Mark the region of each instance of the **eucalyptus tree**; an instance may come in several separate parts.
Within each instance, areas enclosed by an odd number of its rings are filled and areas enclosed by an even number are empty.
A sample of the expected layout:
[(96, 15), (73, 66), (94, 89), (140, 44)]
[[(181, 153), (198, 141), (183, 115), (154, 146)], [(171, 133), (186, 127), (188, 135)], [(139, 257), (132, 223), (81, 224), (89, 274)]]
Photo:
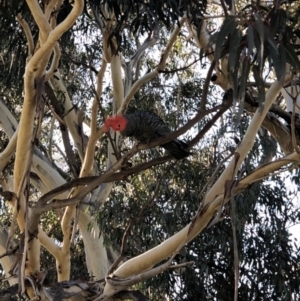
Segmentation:
[[(0, 262), (10, 288), (1, 290), (1, 298), (8, 298), (17, 293), (30, 299), (53, 300), (58, 297), (103, 300), (161, 300), (167, 298), (177, 300), (235, 300), (239, 298), (249, 300), (290, 300), (299, 298), (299, 247), (293, 244), (287, 227), (299, 223), (300, 216), (293, 198), (292, 187), (298, 186), (299, 137), (298, 104), (299, 42), (299, 1), (219, 1), (119, 1), (77, 0), (71, 4), (67, 1), (14, 1), (1, 1), (1, 97), (0, 101), (1, 147), (0, 159), (1, 181), (1, 203)], [(103, 124), (107, 116), (129, 112), (137, 109), (151, 109), (169, 124), (173, 133), (145, 144), (138, 144), (106, 130)], [(178, 161), (157, 147), (179, 137), (186, 140), (191, 156)]]

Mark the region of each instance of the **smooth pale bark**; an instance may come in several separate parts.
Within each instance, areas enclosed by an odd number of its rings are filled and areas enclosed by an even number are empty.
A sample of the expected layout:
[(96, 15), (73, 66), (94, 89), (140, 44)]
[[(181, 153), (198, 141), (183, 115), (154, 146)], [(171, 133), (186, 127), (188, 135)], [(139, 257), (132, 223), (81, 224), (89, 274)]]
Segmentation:
[[(105, 262), (103, 266), (107, 268), (107, 259), (106, 250), (103, 244), (103, 238), (94, 234), (96, 233), (100, 233), (100, 229), (96, 223), (93, 223), (93, 227), (91, 231), (88, 228), (87, 220), (91, 220), (88, 213), (81, 212), (80, 216), (79, 225), (85, 244), (85, 249), (87, 254), (96, 260), (101, 259), (96, 265), (94, 260), (89, 260), (91, 263), (91, 267), (90, 274), (97, 276), (99, 274), (99, 279), (104, 277), (105, 274), (102, 270), (102, 266), (99, 270), (99, 265)], [(39, 150), (35, 148), (32, 163), (32, 172), (36, 173), (39, 176), (40, 180), (32, 180), (32, 184), (43, 194), (65, 183), (65, 181), (57, 171), (53, 167)], [(10, 139), (12, 138), (18, 125), (18, 124), (14, 117), (0, 99), (0, 122), (2, 127)], [(48, 236), (44, 233), (38, 236), (42, 245), (47, 249), (50, 245)], [(66, 198), (68, 194), (67, 192), (55, 198)], [(2, 248), (4, 248), (6, 243), (2, 244), (0, 243)], [(61, 262), (56, 265), (60, 266)], [(54, 252), (49, 249), (52, 254)]]
[(81, 231), (82, 236), (84, 243), (86, 261), (88, 269), (90, 276), (93, 276), (95, 280), (99, 280), (104, 278), (107, 274), (109, 268), (109, 264), (106, 250), (103, 244), (104, 240), (103, 239), (103, 235), (100, 235), (100, 230), (95, 220), (82, 212), (80, 212), (80, 216), (79, 218), (78, 225)]
[(82, 143), (83, 141), (82, 137), (82, 133), (79, 126), (76, 113), (72, 102), (59, 72), (60, 71), (56, 71), (50, 81), (54, 91), (56, 94), (58, 99), (64, 107), (64, 112), (67, 113), (64, 117), (64, 121), (65, 121), (71, 134), (75, 146), (79, 153), (81, 160), (83, 161), (84, 156), (83, 152), (84, 146)]
[(18, 131), (16, 131), (10, 140), (9, 143), (0, 155), (0, 174), (4, 168), (9, 161), (13, 155), (16, 149), (17, 139)]
[[(5, 277), (10, 277), (10, 275), (8, 273), (9, 269), (10, 270), (13, 263), (15, 259), (15, 257), (14, 255), (11, 255), (7, 256), (0, 258), (0, 262), (3, 269), (5, 273)], [(6, 229), (3, 228), (1, 229), (0, 230), (0, 255), (6, 253), (6, 244), (8, 237), (8, 231), (7, 233)], [(13, 278), (9, 280), (10, 287), (11, 286), (18, 283), (18, 279), (17, 278)]]

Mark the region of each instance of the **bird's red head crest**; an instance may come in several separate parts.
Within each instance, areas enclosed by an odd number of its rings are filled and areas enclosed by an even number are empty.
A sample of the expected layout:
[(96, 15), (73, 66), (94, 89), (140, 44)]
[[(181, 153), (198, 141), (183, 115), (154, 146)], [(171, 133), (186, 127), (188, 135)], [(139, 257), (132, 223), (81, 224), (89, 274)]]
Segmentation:
[(110, 127), (111, 128), (115, 131), (122, 131), (126, 129), (127, 122), (128, 122), (126, 118), (125, 117), (121, 115), (117, 115), (117, 116), (108, 117), (105, 122), (104, 125), (106, 131), (108, 131)]

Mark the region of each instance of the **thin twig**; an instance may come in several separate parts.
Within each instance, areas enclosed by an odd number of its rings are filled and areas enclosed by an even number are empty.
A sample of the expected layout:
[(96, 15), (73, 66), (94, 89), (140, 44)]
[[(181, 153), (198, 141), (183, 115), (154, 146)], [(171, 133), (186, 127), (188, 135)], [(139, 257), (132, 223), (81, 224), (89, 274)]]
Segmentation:
[(119, 256), (114, 262), (111, 266), (107, 274), (109, 275), (117, 268), (119, 264), (122, 260), (124, 256), (125, 250), (127, 243), (127, 239), (132, 226), (132, 220), (130, 220), (124, 232), (122, 240), (120, 255)]
[(159, 73), (167, 73), (165, 74), (175, 73), (179, 71), (183, 71), (187, 69), (202, 59), (203, 58), (200, 58), (193, 61), (193, 62), (188, 65), (177, 69), (167, 70), (160, 70)]

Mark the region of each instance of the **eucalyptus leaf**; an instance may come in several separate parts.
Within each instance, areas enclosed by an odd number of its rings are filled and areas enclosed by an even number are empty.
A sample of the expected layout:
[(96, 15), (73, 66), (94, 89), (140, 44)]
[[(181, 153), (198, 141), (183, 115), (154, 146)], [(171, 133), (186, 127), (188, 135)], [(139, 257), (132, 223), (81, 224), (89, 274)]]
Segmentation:
[(242, 37), (242, 35), (241, 31), (237, 28), (235, 28), (232, 33), (230, 37), (229, 51), (228, 66), (228, 71), (230, 72), (236, 68), (239, 68), (239, 66), (238, 62), (240, 58), (239, 59), (238, 51)]
[(254, 37), (253, 26), (249, 25), (248, 29), (247, 30), (247, 37), (248, 51), (249, 55), (251, 55), (254, 49)]
[(256, 84), (257, 85), (258, 93), (259, 106), (261, 109), (265, 101), (265, 90), (264, 81), (261, 75), (260, 69), (257, 65), (253, 65), (252, 68), (253, 73)]
[(234, 31), (237, 28), (237, 24), (235, 19), (231, 17), (227, 17), (224, 21), (217, 36), (215, 51), (215, 61), (218, 61), (220, 57), (221, 53), (224, 43), (228, 37), (228, 35)]
[(293, 47), (288, 44), (284, 44), (283, 47), (285, 48), (286, 58), (287, 62), (292, 66), (294, 70), (300, 71), (300, 62), (299, 57), (296, 53)]

